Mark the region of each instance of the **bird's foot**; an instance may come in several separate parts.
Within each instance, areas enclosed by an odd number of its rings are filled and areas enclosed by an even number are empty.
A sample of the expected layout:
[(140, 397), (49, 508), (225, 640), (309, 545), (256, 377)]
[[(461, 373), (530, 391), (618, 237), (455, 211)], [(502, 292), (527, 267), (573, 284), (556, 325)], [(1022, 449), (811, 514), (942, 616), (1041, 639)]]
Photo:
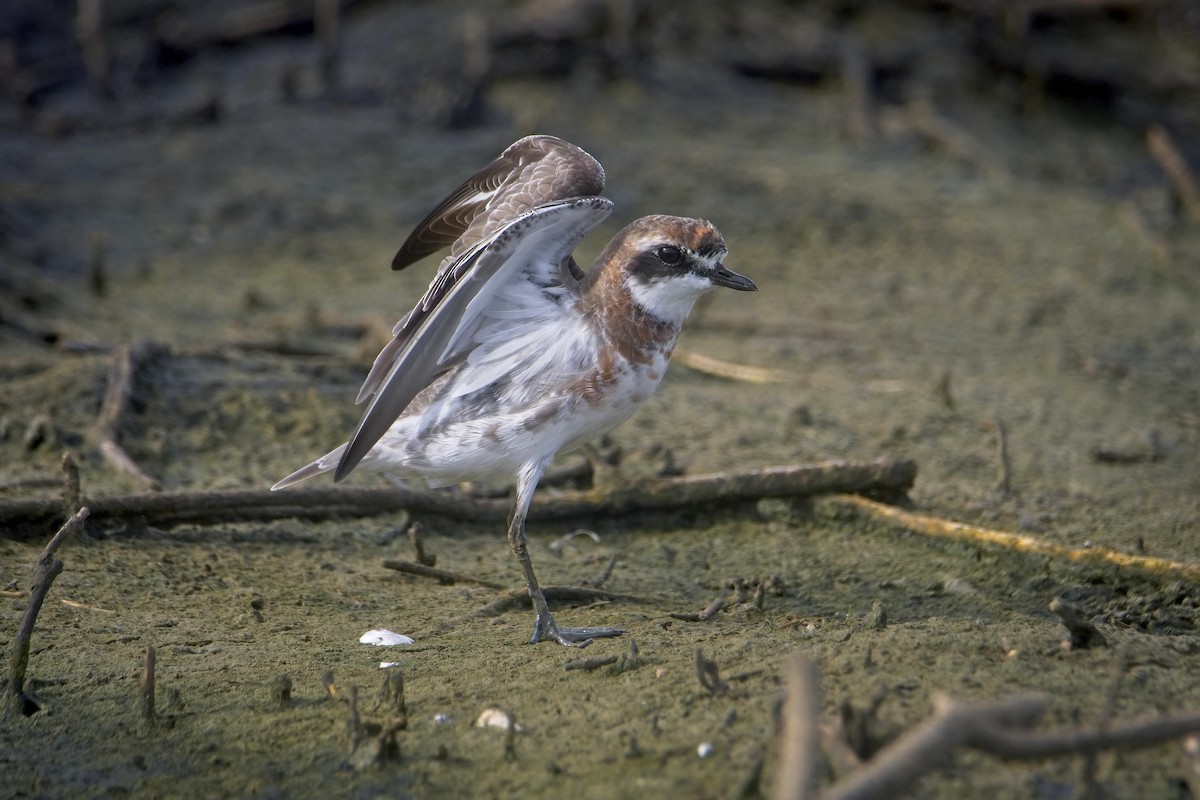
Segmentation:
[(559, 627), (554, 620), (553, 616), (548, 613), (538, 614), (533, 634), (529, 643), (537, 643), (547, 639), (557, 642), (561, 645), (580, 648), (588, 646), (595, 638), (607, 638), (619, 636), (625, 633), (625, 629), (604, 627)]

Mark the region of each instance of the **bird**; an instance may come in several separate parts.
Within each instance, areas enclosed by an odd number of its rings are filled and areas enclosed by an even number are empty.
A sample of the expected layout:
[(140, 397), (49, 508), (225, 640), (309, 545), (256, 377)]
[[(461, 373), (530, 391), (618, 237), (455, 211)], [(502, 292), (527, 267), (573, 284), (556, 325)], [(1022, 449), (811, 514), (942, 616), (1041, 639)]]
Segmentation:
[(552, 135), (522, 137), (453, 192), (417, 225), (393, 258), (392, 269), (402, 269), (448, 246), (450, 250), (418, 304), (399, 321), (369, 372), (356, 401), (368, 406), (350, 440), (273, 485), (275, 491), (330, 471), (336, 483), (357, 469), (381, 471), (434, 488), (481, 480), (504, 480), (516, 483), (507, 528), (508, 543), (521, 566), (536, 621), (530, 642), (549, 641), (582, 648), (597, 638), (623, 634), (619, 628), (558, 626), (538, 582), (527, 547), (526, 520), (535, 487), (556, 454), (579, 447), (613, 429), (636, 411), (660, 385), (684, 321), (698, 298), (717, 287), (756, 292), (755, 282), (723, 266), (728, 249), (720, 232), (706, 220), (664, 215), (644, 216), (619, 231), (585, 272), (572, 257), (577, 244), (613, 212), (613, 201), (602, 196), (606, 174), (598, 161), (582, 149)]

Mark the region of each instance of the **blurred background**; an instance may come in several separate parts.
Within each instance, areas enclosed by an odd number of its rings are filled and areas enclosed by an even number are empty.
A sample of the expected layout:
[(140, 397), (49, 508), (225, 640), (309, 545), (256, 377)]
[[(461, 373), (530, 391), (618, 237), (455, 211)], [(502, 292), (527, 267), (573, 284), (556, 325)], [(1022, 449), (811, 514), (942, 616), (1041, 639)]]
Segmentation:
[[(4, 318), (10, 329), (38, 292), (37, 278), (80, 277), (103, 248), (107, 269), (118, 273), (169, 251), (210, 243), (242, 245), (331, 225), (359, 226), (376, 219), (401, 229), (459, 176), (519, 135), (541, 129), (575, 140), (610, 160), (648, 146), (687, 152), (690, 138), (724, 137), (729, 159), (753, 158), (759, 142), (786, 139), (794, 128), (860, 153), (900, 158), (936, 149), (989, 177), (1010, 173), (1084, 183), (1116, 196), (1163, 179), (1158, 163), (1196, 163), (1200, 119), (1200, 7), (1186, 0), (980, 0), (675, 3), (652, 0), (547, 0), (477, 3), (358, 0), (208, 0), (9, 0), (0, 11), (0, 125), (4, 194), (0, 201), (0, 253), (6, 262)], [(617, 173), (612, 190), (630, 214), (640, 213), (642, 164)], [(461, 169), (447, 170), (420, 149), (440, 144), (463, 153)], [(654, 190), (683, 199), (701, 175), (679, 175)], [(1138, 157), (1113, 162), (1093, 150), (1134, 139)], [(135, 175), (152, 194), (148, 208), (119, 197)], [(1166, 217), (1147, 220), (1150, 229), (1171, 224)], [(1185, 212), (1196, 214), (1194, 182)], [(121, 214), (139, 219), (126, 233)], [(208, 197), (217, 188), (233, 198)]]
[[(708, 217), (725, 235), (729, 267), (754, 278), (760, 293), (715, 292), (694, 311), (661, 391), (604, 445), (626, 479), (837, 459), (914, 458), (920, 471), (909, 500), (922, 513), (1030, 536), (1085, 554), (1093, 545), (1186, 563), (1160, 573), (927, 541), (819, 501), (769, 502), (725, 517), (701, 508), (662, 519), (596, 521), (607, 548), (622, 555), (615, 590), (666, 600), (577, 611), (632, 626), (653, 670), (564, 681), (558, 652), (523, 647), (524, 615), (464, 625), (406, 663), (414, 688), (414, 775), (432, 774), (430, 796), (578, 796), (611, 795), (614, 763), (627, 796), (731, 796), (773, 740), (780, 654), (801, 648), (820, 662), (829, 705), (851, 700), (906, 727), (925, 716), (937, 691), (987, 698), (1035, 687), (1054, 694), (1057, 724), (1200, 705), (1194, 667), (1200, 610), (1200, 534), (1200, 4), (1193, 0), (745, 0), (739, 3), (595, 0), (470, 3), (446, 0), (5, 0), (0, 6), (0, 505), (62, 497), (62, 451), (75, 453), (85, 496), (265, 487), (345, 440), (359, 417), (352, 400), (376, 352), (432, 276), (434, 259), (395, 274), (388, 264), (410, 229), (446, 194), (520, 136), (547, 132), (581, 145), (605, 165), (614, 215), (580, 247), (584, 265), (619, 227), (648, 212)], [(328, 796), (346, 789), (343, 710), (313, 699), (289, 717), (230, 696), (288, 664), (301, 696), (328, 698), (317, 677), (333, 665), (363, 686), (377, 682), (377, 664), (350, 635), (386, 620), (433, 626), (488, 601), (479, 594), (380, 574), (380, 554), (408, 554), (394, 518), (113, 529), (100, 547), (73, 549), (61, 584), (100, 610), (61, 609), (37, 630), (50, 644), (34, 657), (72, 713), (38, 716), (6, 741), (33, 795), (91, 793), (103, 764), (113, 788), (157, 786), (172, 795), (186, 774), (209, 796), (234, 796), (288, 779), (287, 796)], [(1078, 796), (1074, 761), (1015, 767), (977, 759), (928, 796)], [(154, 751), (131, 737), (131, 667), (153, 640), (189, 705)], [(520, 584), (497, 529), (443, 523), (429, 538), (445, 565)], [(501, 759), (467, 727), (484, 701), (510, 704), (563, 769)], [(1169, 745), (1114, 763), (1105, 795), (1182, 797), (1180, 752)], [(767, 576), (783, 589), (758, 611), (737, 607), (701, 626), (665, 616)], [(1061, 596), (1131, 647), (1068, 652), (1047, 603)], [(556, 559), (545, 548), (564, 531), (533, 521), (534, 560), (564, 582), (594, 575), (602, 551), (578, 548)], [(48, 530), (10, 525), (0, 532), (0, 583), (15, 593)], [(748, 676), (728, 698), (696, 700), (695, 649), (701, 641), (726, 673)], [(429, 719), (448, 708), (458, 716), (447, 760)], [(394, 772), (358, 778), (358, 797), (395, 793)], [(718, 757), (692, 755), (711, 737)], [(113, 463), (113, 441), (135, 467)], [(61, 743), (92, 736), (83, 751)]]

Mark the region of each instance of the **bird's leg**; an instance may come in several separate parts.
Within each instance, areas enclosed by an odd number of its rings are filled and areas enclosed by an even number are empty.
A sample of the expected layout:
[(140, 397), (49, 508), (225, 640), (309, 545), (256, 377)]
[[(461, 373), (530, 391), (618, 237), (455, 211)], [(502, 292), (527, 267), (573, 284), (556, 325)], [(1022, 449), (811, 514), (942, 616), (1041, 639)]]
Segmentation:
[(513, 507), (508, 520), (508, 538), (511, 548), (521, 565), (536, 618), (531, 643), (539, 642), (546, 637), (566, 646), (585, 647), (595, 638), (618, 636), (625, 632), (619, 628), (558, 628), (537, 580), (527, 548), (525, 528), (525, 521), (533, 492), (547, 464), (540, 464), (522, 470), (518, 477)]

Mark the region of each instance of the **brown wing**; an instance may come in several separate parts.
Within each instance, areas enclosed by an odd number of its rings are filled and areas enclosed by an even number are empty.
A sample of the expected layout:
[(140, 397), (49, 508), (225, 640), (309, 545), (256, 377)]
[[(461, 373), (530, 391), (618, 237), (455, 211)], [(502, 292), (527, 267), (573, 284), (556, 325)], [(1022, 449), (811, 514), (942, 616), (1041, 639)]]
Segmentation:
[(523, 138), (508, 147), (499, 157), (470, 178), (443, 201), (414, 229), (392, 260), (392, 269), (399, 270), (451, 244), (451, 261), (471, 246), (521, 214), (540, 205), (570, 198), (599, 195), (603, 191), (605, 180), (603, 168), (592, 156), (576, 146), (552, 136), (536, 135)]

